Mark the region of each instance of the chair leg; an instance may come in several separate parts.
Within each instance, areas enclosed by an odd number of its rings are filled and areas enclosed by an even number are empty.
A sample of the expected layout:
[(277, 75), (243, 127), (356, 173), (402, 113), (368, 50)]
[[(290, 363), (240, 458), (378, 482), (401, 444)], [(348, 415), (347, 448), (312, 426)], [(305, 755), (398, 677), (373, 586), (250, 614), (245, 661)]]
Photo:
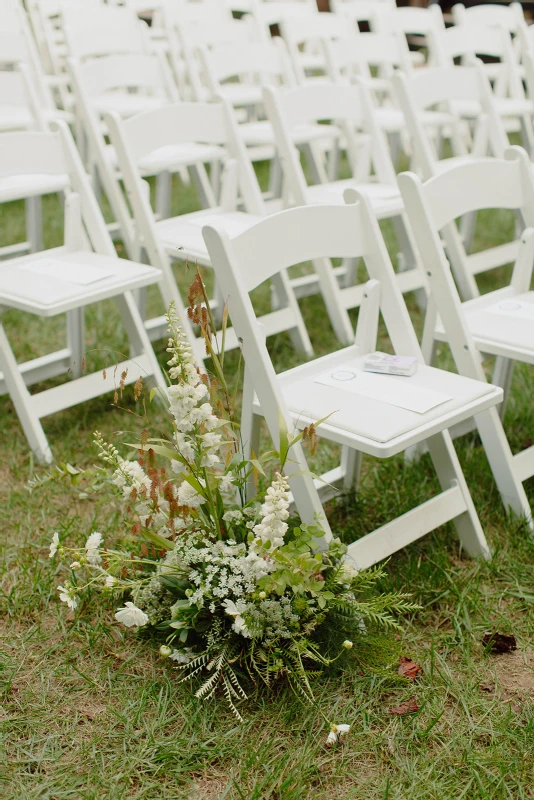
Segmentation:
[(504, 391), (504, 397), (503, 401), (499, 407), (498, 412), (503, 422), (505, 416), (507, 403), (509, 398), (514, 366), (515, 363), (513, 359), (507, 359), (503, 357), (497, 357), (495, 364), (492, 380), (493, 384), (502, 387)]
[(169, 218), (171, 211), (172, 179), (172, 174), (166, 170), (157, 175), (156, 182), (156, 212), (158, 219), (165, 219)]
[(312, 260), (313, 266), (319, 278), (320, 287), (330, 320), (335, 333), (338, 339), (342, 344), (349, 345), (353, 343), (354, 339), (354, 330), (347, 311), (344, 307), (340, 295), (340, 289), (330, 261), (324, 258)]
[(341, 464), (343, 471), (343, 487), (344, 491), (356, 490), (359, 483), (363, 455), (361, 452), (349, 447), (342, 447)]
[(291, 289), (289, 278), (286, 271), (272, 277), (271, 280), (273, 287), (276, 306), (277, 309), (291, 307), (294, 309), (295, 326), (288, 331), (293, 345), (298, 351), (304, 352), (310, 359), (314, 353), (310, 338), (308, 332), (300, 314), (297, 302)]
[(67, 345), (71, 354), (71, 360), (70, 377), (77, 378), (81, 377), (83, 370), (83, 362), (85, 350), (85, 331), (84, 308), (78, 308), (72, 310), (67, 313)]
[(491, 554), (466, 481), (449, 433), (447, 430), (428, 438), (427, 443), (430, 454), (438, 479), (443, 490), (449, 489), (454, 483), (458, 484), (462, 492), (466, 506), (466, 510), (454, 520), (458, 536), (463, 546), (469, 555), (489, 559)]
[(42, 198), (38, 196), (27, 198), (25, 202), (26, 210), (26, 216), (27, 238), (29, 245), (29, 249), (32, 253), (44, 250), (43, 237), (42, 212)]
[(492, 408), (474, 417), (495, 480), (505, 508), (516, 515), (525, 519), (530, 529), (534, 531), (531, 508), (522, 483), (516, 476), (514, 468), (513, 457), (499, 414), (496, 409)]
[(3, 327), (0, 322), (0, 368), (3, 373), (5, 382), (21, 424), (31, 449), (39, 462), (51, 463), (53, 459), (51, 450), (39, 419), (32, 408), (32, 399), (22, 377)]

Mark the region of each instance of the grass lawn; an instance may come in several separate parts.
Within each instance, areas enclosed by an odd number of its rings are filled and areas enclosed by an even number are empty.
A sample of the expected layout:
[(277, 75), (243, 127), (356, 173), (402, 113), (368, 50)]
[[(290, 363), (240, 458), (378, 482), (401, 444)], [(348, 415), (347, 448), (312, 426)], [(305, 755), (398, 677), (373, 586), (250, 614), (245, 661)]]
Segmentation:
[[(259, 689), (244, 708), (245, 724), (238, 724), (222, 702), (202, 704), (194, 698), (194, 687), (177, 685), (177, 674), (170, 663), (159, 658), (156, 645), (119, 626), (112, 617), (117, 604), (87, 595), (75, 615), (59, 603), (56, 588), (66, 573), (48, 558), (48, 545), (55, 530), (73, 545), (82, 543), (91, 530), (100, 530), (108, 541), (120, 535), (119, 507), (97, 495), (84, 498), (61, 483), (30, 494), (26, 482), (43, 471), (31, 457), (11, 401), (2, 395), (0, 407), (0, 797), (6, 800), (48, 799), (249, 800), (453, 800), (534, 798), (534, 542), (520, 521), (505, 517), (479, 438), (473, 433), (456, 442), (459, 455), (494, 556), (490, 563), (475, 562), (463, 554), (450, 524), (392, 557), (380, 589), (409, 591), (423, 609), (403, 622), (389, 671), (377, 675), (361, 669), (355, 659), (351, 667), (325, 677), (316, 683), (317, 698), (333, 719), (353, 726), (340, 748), (326, 750), (323, 720), (282, 687), (271, 695)], [(428, 459), (408, 467), (400, 457), (382, 463), (365, 459), (360, 492), (329, 508), (334, 529), (349, 542), (430, 495), (438, 488)], [(112, 406), (108, 395), (45, 419), (44, 426), (57, 461), (87, 466), (96, 459), (91, 436), (96, 429), (116, 441), (120, 432), (136, 429), (137, 418)], [(64, 320), (43, 321), (9, 311), (2, 319), (20, 360), (63, 346)], [(526, 446), (533, 433), (532, 371), (517, 367), (505, 422), (514, 451)], [(88, 369), (106, 364), (102, 348), (120, 350), (126, 345), (112, 303), (87, 311)], [(317, 355), (338, 348), (319, 296), (311, 296), (300, 303)], [(482, 213), (476, 243), (482, 247), (509, 236), (514, 223), (506, 214)], [(485, 630), (515, 634), (519, 649), (511, 655), (488, 656), (480, 644)], [(23, 239), (21, 206), (13, 203), (0, 217), (0, 243)], [(286, 336), (268, 342), (278, 370), (299, 362)], [(55, 198), (45, 202), (47, 246), (56, 242), (61, 233), (61, 217)], [(415, 684), (395, 675), (400, 653), (413, 658), (424, 670)], [(316, 467), (327, 467), (336, 459), (336, 450), (320, 443)], [(505, 268), (481, 279), (483, 291), (501, 284), (509, 274)], [(420, 708), (416, 713), (396, 717), (389, 710), (412, 698)], [(170, 421), (155, 409), (154, 427), (169, 431)], [(413, 298), (407, 298), (414, 323), (420, 331), (422, 320)], [(182, 190), (180, 208), (195, 207), (189, 191)], [(129, 392), (122, 403), (130, 411), (137, 410)], [(165, 343), (155, 345), (162, 365), (165, 361)], [(450, 356), (442, 347), (441, 364), (451, 368)], [(190, 281), (182, 267), (178, 277), (184, 287)], [(258, 307), (266, 306), (268, 295), (259, 292)], [(533, 481), (525, 487), (534, 503)]]

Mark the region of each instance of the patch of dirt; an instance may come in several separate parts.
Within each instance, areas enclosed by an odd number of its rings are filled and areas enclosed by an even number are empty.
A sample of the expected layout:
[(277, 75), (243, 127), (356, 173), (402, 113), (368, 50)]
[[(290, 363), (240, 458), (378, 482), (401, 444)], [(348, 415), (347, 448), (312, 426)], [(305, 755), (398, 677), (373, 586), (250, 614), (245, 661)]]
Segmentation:
[(529, 648), (523, 651), (517, 650), (506, 654), (492, 656), (487, 675), (487, 679), (483, 682), (489, 686), (495, 678), (496, 689), (502, 692), (505, 700), (518, 700), (534, 702), (534, 650)]
[(219, 800), (228, 783), (227, 779), (219, 778), (207, 778), (197, 779), (193, 784), (188, 787), (189, 794), (188, 795), (189, 800)]
[(76, 705), (76, 710), (90, 721), (94, 720), (97, 716), (107, 712), (107, 707), (101, 703), (95, 702), (88, 698), (84, 698), (83, 701)]

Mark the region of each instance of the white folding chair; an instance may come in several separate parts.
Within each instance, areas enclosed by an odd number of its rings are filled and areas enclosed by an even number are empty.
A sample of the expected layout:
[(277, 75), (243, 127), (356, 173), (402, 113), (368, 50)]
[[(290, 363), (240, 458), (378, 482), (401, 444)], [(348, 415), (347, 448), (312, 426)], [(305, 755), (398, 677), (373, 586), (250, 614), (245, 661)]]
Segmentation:
[(66, 110), (57, 108), (54, 92), (55, 82), (45, 74), (33, 36), (22, 8), (16, 7), (11, 14), (0, 13), (0, 64), (2, 69), (12, 69), (21, 63), (27, 69), (27, 77), (35, 94), (38, 99), (40, 111), (46, 120), (64, 119), (68, 122), (72, 122), (72, 116)]
[(422, 45), (427, 48), (428, 56), (427, 60), (420, 50), (410, 52), (414, 66), (420, 66), (426, 63), (433, 66), (436, 62), (434, 47), (433, 36), (441, 31), (445, 30), (445, 24), (440, 6), (436, 3), (425, 8), (408, 6), (388, 9), (382, 13), (376, 15), (373, 30), (384, 32), (403, 32), (410, 42)]
[[(493, 380), (504, 388), (508, 395), (514, 362), (534, 364), (534, 292), (529, 291), (534, 259), (534, 229), (530, 226), (523, 233), (510, 284), (463, 303), (456, 288), (440, 237), (458, 216), (489, 208), (508, 209), (521, 213), (527, 225), (534, 226), (534, 180), (528, 155), (521, 148), (515, 147), (507, 150), (505, 159), (481, 159), (458, 165), (444, 174), (432, 178), (424, 184), (412, 172), (399, 176), (399, 183), (427, 271), (432, 294), (425, 326), (424, 348), (430, 355), (435, 341), (448, 341), (459, 374), (482, 381), (486, 380), (480, 354), (497, 357)], [(530, 447), (513, 456), (498, 413), (493, 408), (474, 418), (504, 504), (516, 514), (525, 517), (533, 530), (532, 512), (522, 483), (534, 474), (534, 447)]]
[(286, 16), (280, 23), (280, 30), (287, 46), (292, 63), (297, 82), (303, 84), (310, 81), (315, 82), (325, 80), (326, 68), (321, 42), (325, 39), (335, 39), (349, 37), (354, 31), (354, 27), (349, 20), (340, 15), (323, 12), (315, 14), (296, 16)]
[[(364, 84), (351, 85), (321, 84), (315, 83), (288, 89), (265, 88), (265, 106), (275, 132), (278, 152), (286, 185), (285, 194), (288, 205), (342, 203), (345, 189), (354, 188), (368, 195), (378, 220), (391, 219), (394, 225), (402, 256), (404, 270), (397, 277), (404, 292), (421, 289), (424, 285), (424, 276), (417, 259), (396, 181), (396, 176), (385, 137), (376, 120), (368, 91)], [(331, 323), (340, 341), (346, 344), (351, 341), (353, 329), (347, 310), (359, 306), (363, 293), (363, 285), (354, 285), (352, 274), (354, 265), (348, 270), (335, 272), (329, 261), (324, 260), (314, 263), (315, 274), (295, 279), (293, 283), (298, 295), (316, 290), (318, 286), (323, 296)], [(300, 126), (314, 124), (325, 120), (333, 121), (343, 133), (353, 177), (348, 179), (330, 181), (317, 161), (310, 160), (316, 182), (309, 186), (295, 142), (295, 130)], [(359, 137), (364, 139), (366, 157), (370, 151), (370, 158), (359, 159)], [(339, 286), (338, 277), (342, 278), (346, 285)]]
[[(113, 55), (80, 63), (73, 59), (68, 59), (68, 68), (75, 99), (79, 149), (86, 152), (86, 160), (97, 190), (103, 187), (120, 228), (120, 234), (126, 246), (129, 256), (135, 260), (138, 256), (130, 215), (118, 181), (118, 167), (117, 156), (112, 145), (105, 142), (106, 130), (103, 120), (105, 114), (114, 111), (124, 118), (146, 111), (153, 110), (178, 101), (179, 97), (167, 63), (163, 55), (159, 53), (154, 55), (136, 54)], [(167, 193), (164, 186), (158, 194), (161, 202), (165, 203)], [(164, 207), (162, 213), (168, 213)], [(192, 155), (189, 149), (187, 155)]]
[[(471, 67), (428, 68), (407, 78), (401, 74), (394, 75), (393, 81), (400, 105), (404, 113), (412, 140), (415, 168), (424, 180), (489, 153), (502, 158), (509, 143), (488, 79), (479, 63)], [(469, 214), (462, 221), (460, 231), (454, 225), (448, 226), (444, 234), (447, 242), (448, 252), (456, 271), (456, 276), (462, 297), (466, 299), (476, 297), (479, 293), (475, 275), (513, 261), (517, 254), (517, 243), (513, 242), (491, 248), (481, 253), (467, 254), (474, 231), (476, 214)], [(421, 112), (432, 108), (444, 106), (452, 113), (457, 106), (463, 107), (476, 105), (480, 111), (477, 125), (474, 130), (471, 149), (466, 142), (465, 129), (458, 117), (451, 113), (450, 138), (453, 156), (441, 160), (421, 121)]]
[[(55, 192), (65, 194), (65, 246), (0, 263), (0, 307), (20, 310), (45, 318), (67, 313), (71, 337), (66, 349), (21, 365), (17, 363), (4, 328), (0, 324), (0, 365), (3, 389), (9, 392), (31, 448), (39, 460), (51, 462), (52, 454), (41, 424), (41, 418), (112, 390), (123, 379), (125, 384), (149, 377), (163, 388), (165, 382), (130, 291), (158, 282), (162, 274), (154, 268), (119, 259), (114, 249), (66, 123), (59, 122), (57, 131), (6, 133), (0, 135), (0, 203)], [(84, 328), (80, 323), (85, 306), (113, 298), (118, 306), (132, 349), (132, 357), (110, 362), (107, 377), (100, 372), (83, 375), (84, 343), (80, 335)], [(31, 395), (26, 385), (68, 371), (75, 377), (68, 383)]]
[[(534, 134), (532, 126), (533, 103), (526, 96), (518, 62), (509, 32), (501, 27), (482, 27), (469, 24), (449, 28), (443, 31), (430, 34), (433, 50), (436, 55), (436, 63), (440, 66), (453, 66), (455, 60), (460, 60), (463, 65), (472, 64), (477, 56), (499, 59), (498, 63), (484, 64), (484, 70), (492, 82), (498, 111), (505, 122), (507, 131), (514, 132), (520, 130), (523, 141), (529, 152), (534, 153)], [(458, 106), (458, 111), (468, 118), (476, 117), (480, 113), (480, 109), (473, 105)]]
[[(211, 263), (201, 234), (202, 226), (216, 219), (232, 233), (240, 232), (258, 220), (265, 211), (260, 189), (245, 148), (237, 132), (232, 111), (226, 101), (211, 104), (183, 103), (123, 120), (115, 114), (107, 117), (110, 136), (117, 152), (121, 172), (134, 215), (139, 250), (144, 249), (151, 264), (161, 269), (165, 277), (160, 286), (165, 306), (173, 299), (197, 358), (200, 362), (207, 357), (203, 340), (195, 335), (171, 269), (171, 261), (193, 262), (210, 267)], [(202, 177), (203, 162), (219, 159), (225, 163), (219, 205), (206, 176), (203, 181), (203, 191), (209, 207), (204, 210), (157, 220), (151, 206), (148, 187), (141, 177), (150, 169), (153, 175), (163, 172), (170, 174), (176, 171), (175, 154), (178, 147), (179, 167), (183, 166), (183, 143), (206, 145), (206, 153), (202, 160), (199, 154), (192, 154), (190, 162), (196, 166), (197, 180)], [(312, 353), (311, 344), (287, 276), (283, 275), (274, 282), (278, 304), (276, 310), (261, 317), (268, 335), (288, 330), (296, 346), (308, 354)], [(164, 336), (165, 322), (161, 317), (146, 321), (152, 339)], [(226, 347), (238, 347), (238, 341), (231, 329), (226, 336)], [(214, 304), (214, 308), (220, 316), (222, 309)]]
[[(327, 540), (332, 536), (320, 500), (332, 495), (332, 486), (349, 489), (357, 483), (362, 454), (385, 459), (401, 452), (410, 444), (426, 440), (442, 491), (432, 499), (349, 545), (348, 555), (358, 568), (368, 567), (448, 521), (454, 521), (463, 545), (471, 555), (488, 556), (488, 547), (447, 430), (448, 426), (501, 402), (502, 390), (487, 384), (425, 366), (376, 221), (365, 196), (355, 195), (358, 202), (349, 206), (319, 206), (287, 210), (271, 216), (231, 240), (226, 232), (209, 225), (202, 231), (223, 293), (228, 300), (230, 317), (240, 339), (246, 367), (242, 437), (247, 452), (257, 452), (260, 421), (264, 417), (275, 446), (280, 442), (281, 417), (289, 431), (329, 416), (320, 427), (321, 437), (343, 446), (342, 465), (322, 477), (329, 485), (312, 480), (300, 444), (291, 448), (286, 466), (294, 501), (303, 520), (312, 523), (319, 517)], [(366, 286), (355, 338), (350, 346), (276, 376), (248, 295), (257, 285), (297, 263), (326, 257), (363, 258), (372, 277)], [(394, 352), (419, 358), (419, 370), (410, 378), (394, 378), (362, 371), (364, 357), (375, 350), (379, 312), (385, 321)]]
[(280, 26), (285, 20), (295, 18), (301, 20), (311, 15), (315, 16), (319, 13), (316, 0), (244, 0), (248, 4), (248, 8), (238, 9), (233, 10), (246, 11), (254, 20), (260, 32), (267, 41), (271, 36), (271, 29), (275, 26)]
[[(239, 19), (221, 18), (216, 14), (207, 16), (203, 19), (194, 19), (187, 21), (183, 19), (179, 5), (170, 13), (171, 6), (166, 5), (165, 10), (165, 25), (168, 32), (170, 61), (177, 81), (185, 99), (191, 99), (199, 101), (207, 101), (210, 92), (197, 57), (198, 48), (203, 47), (209, 49), (226, 45), (230, 47), (235, 45), (246, 44), (252, 41), (259, 41), (260, 37), (256, 27), (249, 18)], [(198, 3), (189, 3), (193, 8)]]

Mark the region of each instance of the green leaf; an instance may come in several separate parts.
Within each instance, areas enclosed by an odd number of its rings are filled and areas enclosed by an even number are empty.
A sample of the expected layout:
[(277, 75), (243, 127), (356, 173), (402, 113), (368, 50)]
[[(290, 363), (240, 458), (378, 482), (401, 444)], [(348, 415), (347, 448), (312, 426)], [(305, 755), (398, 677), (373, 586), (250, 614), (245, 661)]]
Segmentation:
[(279, 433), (279, 450), (281, 467), (283, 467), (287, 459), (289, 448), (289, 439), (288, 430), (285, 419), (280, 409), (278, 409)]
[(151, 542), (162, 549), (171, 550), (174, 548), (174, 542), (170, 541), (159, 535), (147, 530), (143, 530), (142, 535)]

